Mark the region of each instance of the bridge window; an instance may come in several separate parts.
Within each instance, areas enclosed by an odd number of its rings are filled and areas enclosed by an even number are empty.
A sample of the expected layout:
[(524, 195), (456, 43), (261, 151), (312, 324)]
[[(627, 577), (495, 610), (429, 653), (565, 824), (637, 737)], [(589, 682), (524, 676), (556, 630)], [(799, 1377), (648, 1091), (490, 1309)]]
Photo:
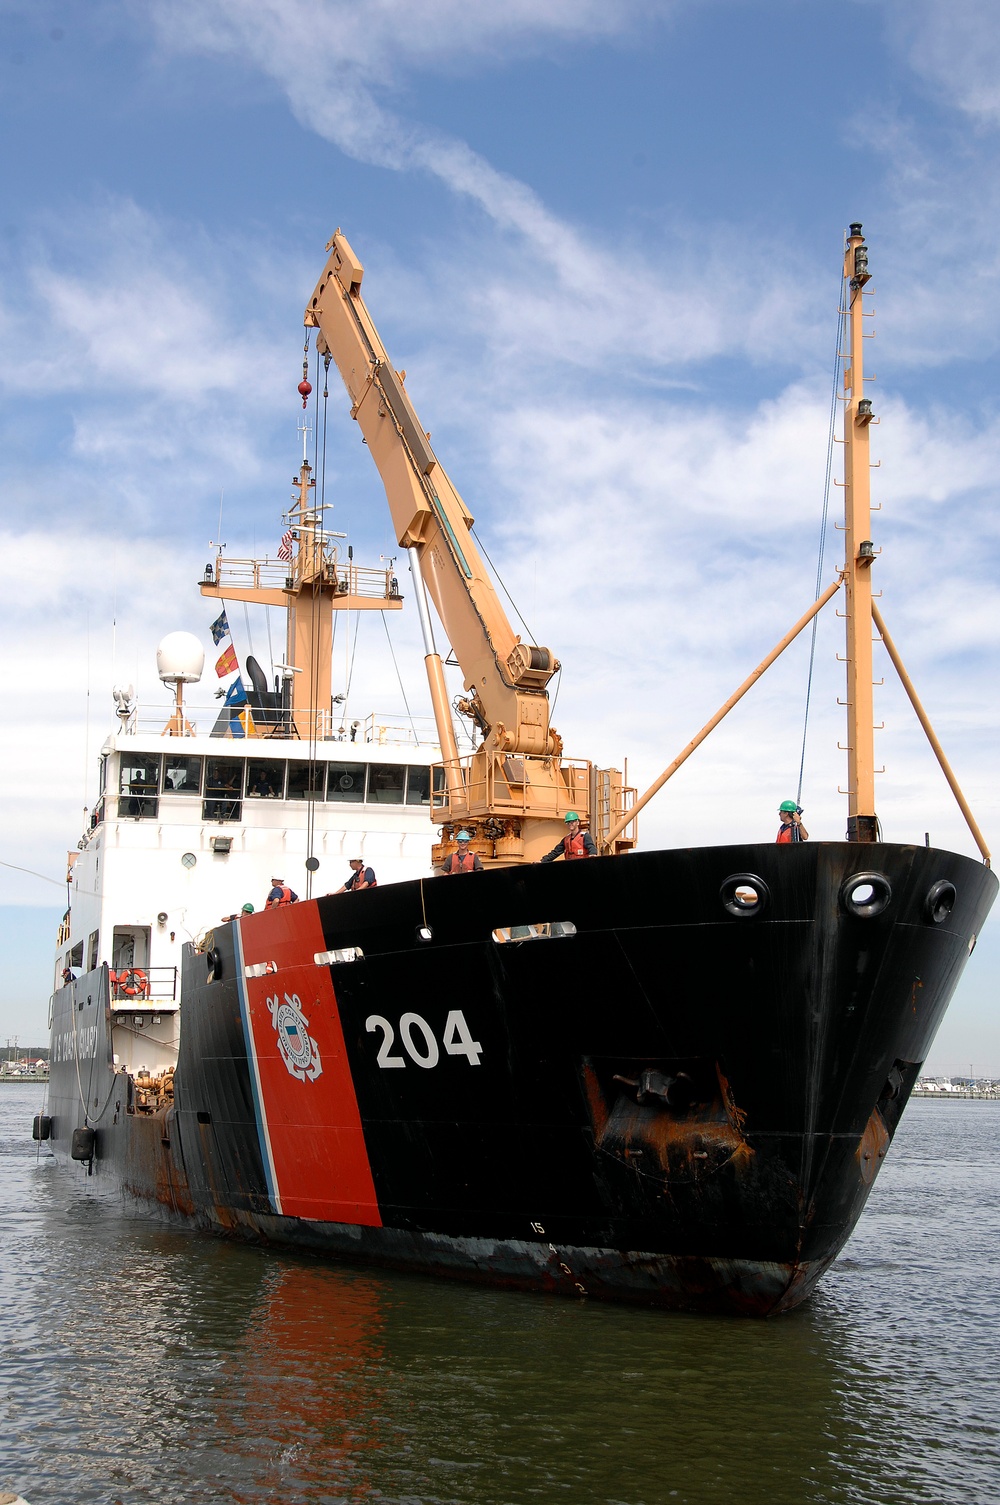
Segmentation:
[(258, 759), (252, 759), (247, 761), (246, 792), (247, 798), (260, 799), (280, 799), (284, 796), (285, 776), (285, 761)]
[(290, 762), (288, 772), (287, 799), (306, 799), (323, 800), (324, 794), (325, 764), (311, 765), (307, 762)]
[(241, 819), (242, 805), (240, 791), (243, 768), (242, 761), (230, 758), (207, 758), (206, 763), (203, 809), (203, 819), (207, 821), (237, 821)]
[(158, 815), (158, 795), (161, 759), (159, 755), (138, 755), (131, 757), (123, 753), (121, 759), (118, 817), (135, 819), (154, 818)]
[(368, 789), (368, 803), (402, 804), (404, 799), (404, 791), (406, 768), (402, 765), (371, 764), (369, 768)]
[(429, 806), (430, 801), (430, 767), (410, 766), (407, 771), (406, 800), (407, 805)]
[(359, 803), (364, 800), (366, 765), (362, 763), (330, 763), (327, 786), (327, 800), (350, 803)]
[(202, 758), (168, 754), (164, 758), (162, 789), (163, 794), (199, 795), (201, 791)]

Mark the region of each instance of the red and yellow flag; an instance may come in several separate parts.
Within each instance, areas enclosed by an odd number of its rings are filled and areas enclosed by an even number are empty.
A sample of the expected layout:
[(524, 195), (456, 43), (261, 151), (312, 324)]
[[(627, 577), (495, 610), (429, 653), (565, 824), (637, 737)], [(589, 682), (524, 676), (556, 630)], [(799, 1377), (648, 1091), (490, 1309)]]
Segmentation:
[(238, 663), (234, 647), (231, 643), (223, 652), (216, 664), (217, 676), (221, 678), (238, 670)]

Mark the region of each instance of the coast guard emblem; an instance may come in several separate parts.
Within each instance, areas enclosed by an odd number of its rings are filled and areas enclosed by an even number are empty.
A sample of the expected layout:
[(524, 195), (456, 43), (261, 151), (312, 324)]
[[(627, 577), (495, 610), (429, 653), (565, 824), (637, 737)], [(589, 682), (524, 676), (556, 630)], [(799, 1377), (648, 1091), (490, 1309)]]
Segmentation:
[(289, 1073), (300, 1080), (315, 1081), (322, 1072), (319, 1049), (307, 1030), (308, 1021), (302, 1010), (301, 999), (297, 996), (284, 993), (284, 1002), (280, 1003), (277, 995), (267, 998), (267, 1004), (277, 1036), (278, 1047)]

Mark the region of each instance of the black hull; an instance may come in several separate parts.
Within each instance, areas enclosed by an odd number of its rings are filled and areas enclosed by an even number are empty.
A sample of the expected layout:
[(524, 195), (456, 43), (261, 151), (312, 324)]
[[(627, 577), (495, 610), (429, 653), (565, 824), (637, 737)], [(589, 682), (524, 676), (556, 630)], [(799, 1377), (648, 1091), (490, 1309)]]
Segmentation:
[[(666, 851), (399, 885), (297, 905), (219, 930), (211, 958), (190, 951), (185, 963), (180, 1052), (173, 1107), (151, 1114), (131, 1111), (125, 1078), (113, 1074), (101, 973), (78, 982), (73, 1035), (68, 988), (55, 996), (54, 1038), (96, 1043), (80, 1065), (96, 1146), (91, 1187), (153, 1201), (206, 1228), (327, 1254), (524, 1287), (705, 1310), (768, 1314), (798, 1305), (838, 1253), (857, 1220), (902, 1111), (998, 886), (992, 872), (968, 858), (918, 847), (817, 844)], [(322, 1081), (303, 1084), (279, 1049), (253, 988), (299, 999), (310, 1031), (337, 1027), (337, 1048), (324, 1036)], [(72, 1131), (84, 1122), (76, 1066), (64, 1044), (52, 1067), (53, 1149), (68, 1158)], [(863, 869), (884, 877), (890, 897), (880, 913), (854, 914), (843, 898), (844, 881)], [(726, 880), (743, 873), (761, 879), (768, 899), (752, 916), (728, 911)], [(333, 1091), (336, 1071), (351, 1108), (325, 1129), (297, 1113)], [(497, 944), (493, 929), (570, 921), (577, 933)], [(460, 1010), (476, 1047), (447, 1052), (448, 1014)], [(274, 974), (248, 984), (245, 967), (274, 953)], [(416, 1049), (407, 1057), (399, 1043), (403, 1014), (427, 1022), (410, 1028)], [(360, 949), (363, 958), (318, 965), (314, 957)], [(950, 913), (932, 903), (943, 882), (955, 888)], [(395, 1067), (386, 1034), (376, 1018), (395, 1030)]]

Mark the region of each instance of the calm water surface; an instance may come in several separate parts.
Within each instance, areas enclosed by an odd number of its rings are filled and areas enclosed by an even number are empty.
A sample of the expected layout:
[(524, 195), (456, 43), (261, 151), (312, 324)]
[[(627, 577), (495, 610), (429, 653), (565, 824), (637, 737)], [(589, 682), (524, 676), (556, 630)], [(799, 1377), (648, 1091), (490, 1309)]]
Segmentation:
[(41, 1088), (0, 1085), (0, 1488), (16, 1488), (34, 1505), (186, 1505), (190, 1502), (385, 1502), (390, 1505), (512, 1505), (539, 1500), (608, 1505), (806, 1505), (1000, 1500), (1000, 1375), (998, 1371), (1000, 1204), (1000, 1103), (911, 1103), (855, 1237), (809, 1306), (770, 1323), (686, 1317), (497, 1292), (339, 1267), (223, 1243), (138, 1216), (112, 1213), (88, 1196), (86, 1179), (38, 1156), (29, 1135)]

